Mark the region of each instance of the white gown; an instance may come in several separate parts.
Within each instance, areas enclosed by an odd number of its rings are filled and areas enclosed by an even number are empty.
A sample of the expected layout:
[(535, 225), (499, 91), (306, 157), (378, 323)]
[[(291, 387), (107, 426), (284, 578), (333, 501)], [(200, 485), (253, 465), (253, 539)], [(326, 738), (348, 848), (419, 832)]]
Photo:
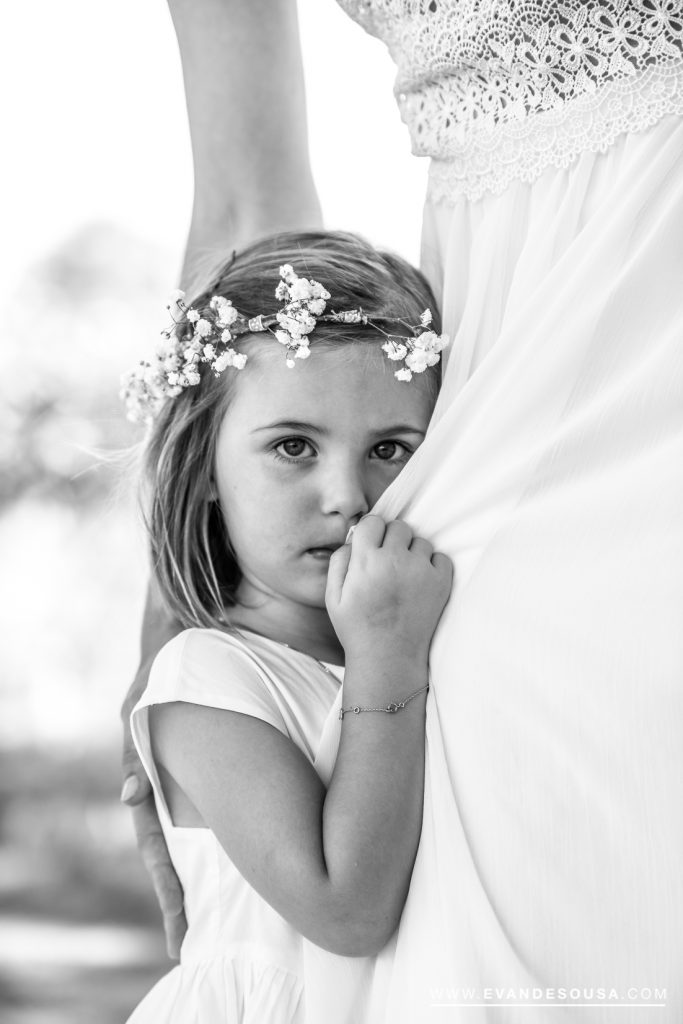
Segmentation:
[(301, 935), (246, 882), (209, 829), (175, 826), (167, 809), (152, 752), (148, 718), (149, 706), (177, 700), (247, 714), (264, 721), (290, 738), (317, 769), (318, 749), (329, 726), (338, 733), (342, 669), (324, 668), (314, 659), (245, 630), (242, 637), (214, 630), (190, 629), (171, 640), (155, 658), (147, 687), (131, 715), (131, 729), (140, 757), (152, 784), (162, 827), (174, 865), (183, 886), (188, 929), (182, 945), (180, 963), (157, 983), (129, 1017), (129, 1024), (312, 1024), (304, 996), (304, 954)]
[[(453, 338), (433, 427), (425, 443), (377, 507), (387, 517), (402, 516), (452, 556), (456, 566), (455, 590), (432, 647), (424, 824), (409, 896), (397, 937), (377, 960), (342, 963), (307, 945), (306, 993), (311, 1020), (335, 1024), (602, 1022), (679, 1024), (683, 1019), (683, 124), (682, 4), (668, 0), (563, 4), (428, 0), (344, 0), (353, 15), (386, 40), (399, 66), (398, 98), (416, 148), (434, 159), (425, 217), (423, 264), (442, 301), (445, 331)], [(348, 1008), (361, 991), (371, 1000), (364, 1018)]]

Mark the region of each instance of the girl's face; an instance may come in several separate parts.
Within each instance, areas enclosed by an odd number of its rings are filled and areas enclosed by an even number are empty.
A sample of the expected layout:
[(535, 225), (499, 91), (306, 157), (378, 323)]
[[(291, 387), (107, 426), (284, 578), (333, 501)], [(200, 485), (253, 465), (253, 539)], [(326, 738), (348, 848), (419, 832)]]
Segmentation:
[(311, 356), (286, 369), (283, 348), (272, 339), (262, 337), (248, 345), (249, 361), (234, 381), (234, 393), (218, 434), (215, 472), (216, 486), (232, 547), (243, 576), (237, 600), (259, 593), (290, 605), (323, 608), (330, 553), (343, 544), (350, 527), (369, 511), (423, 440), (435, 400), (423, 377), (400, 383), (378, 343), (349, 343), (332, 347), (311, 345)]

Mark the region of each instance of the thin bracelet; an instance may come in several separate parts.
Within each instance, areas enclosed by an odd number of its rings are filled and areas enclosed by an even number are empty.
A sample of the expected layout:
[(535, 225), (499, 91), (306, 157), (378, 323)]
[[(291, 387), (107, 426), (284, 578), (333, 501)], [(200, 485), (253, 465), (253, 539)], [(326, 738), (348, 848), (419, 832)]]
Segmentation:
[(339, 715), (339, 719), (343, 720), (344, 715), (351, 712), (358, 714), (362, 712), (377, 712), (394, 713), (404, 708), (410, 701), (421, 693), (429, 690), (429, 683), (399, 702), (391, 702), (384, 707), (376, 708), (367, 708), (357, 705), (344, 709), (340, 709)]

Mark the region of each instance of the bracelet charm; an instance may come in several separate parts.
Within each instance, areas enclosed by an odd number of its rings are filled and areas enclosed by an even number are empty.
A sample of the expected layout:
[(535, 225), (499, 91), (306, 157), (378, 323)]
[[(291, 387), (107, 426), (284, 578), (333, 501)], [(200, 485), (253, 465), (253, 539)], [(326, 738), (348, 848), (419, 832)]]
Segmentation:
[(357, 715), (363, 712), (381, 712), (393, 714), (405, 708), (410, 701), (421, 693), (429, 690), (429, 683), (427, 685), (419, 689), (407, 697), (400, 701), (392, 701), (383, 707), (377, 708), (364, 708), (358, 705), (354, 705), (346, 709), (340, 708), (339, 719), (343, 720), (345, 714), (350, 713)]

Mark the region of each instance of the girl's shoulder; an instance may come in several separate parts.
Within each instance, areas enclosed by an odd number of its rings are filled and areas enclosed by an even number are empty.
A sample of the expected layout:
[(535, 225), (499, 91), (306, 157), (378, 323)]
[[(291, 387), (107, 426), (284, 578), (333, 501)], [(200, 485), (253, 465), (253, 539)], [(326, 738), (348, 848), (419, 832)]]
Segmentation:
[(267, 664), (252, 647), (237, 635), (215, 629), (191, 628), (185, 630), (166, 643), (155, 658), (146, 688), (135, 710), (155, 704), (178, 701), (245, 713), (265, 720), (283, 732), (287, 731), (279, 706), (283, 684), (272, 664)]

